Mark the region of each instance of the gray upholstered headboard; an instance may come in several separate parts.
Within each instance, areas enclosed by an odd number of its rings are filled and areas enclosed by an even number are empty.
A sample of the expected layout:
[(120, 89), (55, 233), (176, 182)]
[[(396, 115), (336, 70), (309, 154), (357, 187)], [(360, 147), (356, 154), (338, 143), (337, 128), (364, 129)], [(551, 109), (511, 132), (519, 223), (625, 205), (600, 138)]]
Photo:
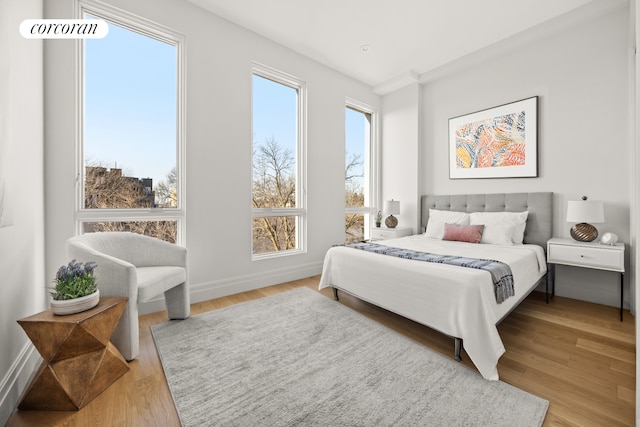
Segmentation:
[(429, 218), (429, 208), (433, 209), (466, 212), (497, 212), (501, 211), (514, 212), (529, 211), (523, 242), (540, 245), (546, 250), (546, 241), (552, 237), (553, 227), (553, 192), (536, 192), (534, 193), (511, 193), (489, 194), (445, 195), (430, 195), (422, 196), (421, 205), (421, 225), (424, 230)]

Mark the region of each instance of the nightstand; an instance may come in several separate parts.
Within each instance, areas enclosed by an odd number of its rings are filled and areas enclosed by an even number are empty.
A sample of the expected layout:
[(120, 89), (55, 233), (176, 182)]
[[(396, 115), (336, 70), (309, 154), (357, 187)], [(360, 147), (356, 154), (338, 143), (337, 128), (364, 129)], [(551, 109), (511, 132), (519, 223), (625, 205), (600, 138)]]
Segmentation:
[(552, 238), (547, 243), (547, 262), (549, 265), (550, 275), (552, 279), (552, 295), (555, 290), (555, 264), (565, 265), (610, 271), (620, 273), (620, 320), (623, 321), (623, 294), (624, 264), (624, 252), (625, 248), (623, 243), (618, 243), (614, 245), (606, 245), (598, 243), (588, 242), (579, 242), (571, 239), (559, 238)]
[(370, 241), (390, 239), (402, 237), (411, 235), (411, 228), (409, 227), (383, 228), (370, 228)]

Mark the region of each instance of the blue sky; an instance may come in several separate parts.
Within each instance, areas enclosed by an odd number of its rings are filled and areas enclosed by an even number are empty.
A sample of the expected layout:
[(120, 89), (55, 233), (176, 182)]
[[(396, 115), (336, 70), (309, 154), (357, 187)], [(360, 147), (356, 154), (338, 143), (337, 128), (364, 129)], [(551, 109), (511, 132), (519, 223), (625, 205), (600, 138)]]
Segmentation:
[[(86, 162), (121, 168), (131, 176), (141, 178), (152, 177), (155, 187), (176, 165), (176, 75), (177, 63), (176, 48), (169, 44), (139, 34), (110, 23), (108, 35), (103, 39), (89, 39), (85, 41), (85, 134), (84, 153)], [(262, 143), (271, 137), (295, 153), (296, 90), (261, 78), (253, 77), (253, 142)], [(346, 151), (359, 153), (364, 160), (364, 116), (346, 108)]]
[[(345, 164), (350, 160), (353, 154), (359, 155), (361, 162), (365, 162), (365, 154), (364, 150), (367, 142), (366, 139), (366, 133), (367, 125), (365, 115), (362, 113), (346, 107), (345, 118), (345, 148), (346, 152), (345, 159)], [(363, 175), (364, 163), (349, 173)], [(362, 185), (363, 183), (363, 179), (356, 180)]]
[(167, 175), (176, 165), (176, 47), (125, 29), (110, 23), (108, 35), (103, 39), (89, 39), (85, 41), (85, 161), (102, 163), (110, 167), (116, 166), (138, 178), (152, 177), (155, 185)]
[(296, 120), (297, 90), (258, 76), (253, 75), (253, 110), (252, 119), (254, 144), (259, 145), (264, 144), (268, 139), (273, 138), (281, 145), (285, 147), (295, 154), (296, 150)]
[[(295, 153), (296, 129), (296, 93), (294, 89), (258, 76), (253, 76), (253, 132), (255, 144), (262, 144), (267, 140), (272, 137), (283, 146)], [(346, 108), (345, 117), (345, 124), (346, 152), (351, 153), (357, 153), (364, 161), (365, 129), (365, 118), (363, 114), (350, 109)]]

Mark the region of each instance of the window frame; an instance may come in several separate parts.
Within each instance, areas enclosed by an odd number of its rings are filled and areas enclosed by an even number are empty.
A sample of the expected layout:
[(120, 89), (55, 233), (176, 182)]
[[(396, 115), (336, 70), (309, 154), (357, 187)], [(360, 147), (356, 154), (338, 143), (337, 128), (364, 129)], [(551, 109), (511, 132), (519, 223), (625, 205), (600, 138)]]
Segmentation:
[[(307, 143), (306, 132), (307, 96), (306, 82), (296, 77), (263, 64), (253, 61), (251, 69), (251, 138), (250, 151), (251, 159), (250, 200), (253, 193), (253, 151), (254, 145), (253, 134), (253, 100), (254, 96), (253, 83), (253, 77), (258, 76), (297, 90), (296, 169), (296, 208), (254, 208), (251, 203), (250, 237), (251, 259), (255, 261), (299, 254), (307, 252), (306, 238), (307, 234), (307, 225), (306, 174), (307, 164), (306, 149)], [(292, 216), (296, 218), (296, 248), (287, 250), (256, 254), (253, 251), (253, 223), (256, 218), (271, 217), (285, 217)]]
[(85, 172), (84, 156), (85, 88), (85, 40), (76, 40), (77, 75), (76, 82), (76, 108), (77, 114), (76, 139), (75, 231), (76, 235), (83, 234), (83, 223), (88, 222), (155, 221), (177, 221), (177, 230), (176, 243), (184, 246), (186, 242), (186, 166), (186, 47), (184, 35), (162, 25), (114, 7), (92, 0), (79, 0), (75, 9), (76, 19), (82, 19), (87, 14), (122, 27), (126, 29), (171, 45), (176, 48), (176, 150), (177, 206), (169, 208), (160, 207), (152, 208), (113, 208), (91, 209), (85, 208), (84, 186)]
[[(373, 218), (377, 211), (381, 211), (380, 194), (379, 131), (378, 121), (379, 122), (377, 110), (368, 104), (346, 96), (345, 101), (345, 110), (348, 108), (370, 116), (369, 163), (364, 165), (365, 173), (369, 170), (369, 177), (365, 176), (365, 181), (368, 185), (368, 194), (365, 194), (365, 201), (369, 200), (369, 206), (353, 208), (349, 208), (345, 206), (345, 216), (351, 214), (364, 214), (364, 238), (369, 240), (371, 227), (374, 222)], [(345, 140), (345, 156), (346, 154), (346, 138)], [(345, 139), (346, 137), (346, 128), (345, 130)]]

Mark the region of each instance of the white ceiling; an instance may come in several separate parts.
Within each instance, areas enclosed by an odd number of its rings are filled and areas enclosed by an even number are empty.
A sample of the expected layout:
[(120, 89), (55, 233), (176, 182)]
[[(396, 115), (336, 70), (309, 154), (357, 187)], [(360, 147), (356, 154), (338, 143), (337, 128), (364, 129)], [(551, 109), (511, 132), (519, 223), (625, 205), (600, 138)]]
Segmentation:
[[(386, 85), (405, 76), (417, 76), (528, 29), (593, 1), (587, 0), (312, 0), (188, 0), (228, 20), (357, 79), (375, 88)], [(360, 48), (364, 45), (371, 47), (365, 52)]]

